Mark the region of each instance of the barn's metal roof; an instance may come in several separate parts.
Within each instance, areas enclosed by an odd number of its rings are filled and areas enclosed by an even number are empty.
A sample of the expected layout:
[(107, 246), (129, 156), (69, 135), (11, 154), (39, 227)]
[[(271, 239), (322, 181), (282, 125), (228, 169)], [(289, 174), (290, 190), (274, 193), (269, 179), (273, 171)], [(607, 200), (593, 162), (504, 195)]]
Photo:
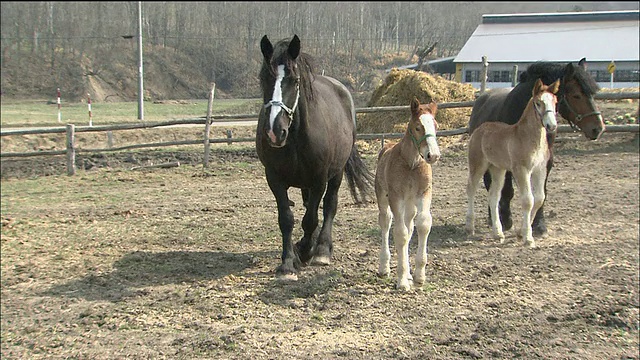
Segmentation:
[[(453, 57), (448, 57), (430, 60), (426, 61), (435, 73), (448, 73), (455, 74), (456, 69), (453, 61), (455, 57), (451, 56)], [(400, 69), (416, 69), (418, 64), (415, 63), (407, 65), (394, 67)], [(385, 70), (386, 72), (390, 72), (393, 69), (391, 68)]]
[(453, 63), (480, 63), (483, 56), (487, 56), (488, 62), (531, 62), (540, 61), (571, 62), (586, 57), (589, 62), (602, 61), (640, 61), (640, 12), (636, 10), (621, 11), (552, 13), (510, 14), (497, 14), (483, 15), (483, 22), (477, 28), (455, 58)]

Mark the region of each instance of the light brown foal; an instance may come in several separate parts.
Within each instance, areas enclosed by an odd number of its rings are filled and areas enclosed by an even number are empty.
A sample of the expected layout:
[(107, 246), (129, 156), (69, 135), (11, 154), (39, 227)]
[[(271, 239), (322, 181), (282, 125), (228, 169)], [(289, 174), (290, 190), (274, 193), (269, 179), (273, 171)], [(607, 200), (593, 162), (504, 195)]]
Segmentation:
[(491, 183), (488, 198), (494, 236), (504, 243), (505, 239), (498, 214), (498, 205), (506, 171), (512, 172), (518, 188), (523, 212), (521, 229), (516, 235), (531, 247), (536, 247), (532, 233), (532, 226), (533, 217), (543, 203), (545, 198), (544, 185), (546, 173), (546, 165), (550, 156), (550, 152), (546, 137), (547, 132), (555, 132), (557, 125), (556, 114), (557, 92), (559, 88), (560, 79), (547, 87), (538, 78), (532, 91), (532, 97), (517, 124), (510, 125), (497, 121), (484, 123), (473, 132), (469, 140), (468, 153), (469, 174), (467, 188), (468, 205), (465, 228), (468, 234), (474, 235), (474, 199), (481, 177), (488, 170), (491, 176)]
[[(437, 124), (435, 118), (437, 107), (435, 101), (422, 106), (416, 97), (410, 102), (411, 116), (404, 136), (398, 143), (388, 144), (379, 152), (375, 178), (375, 189), (379, 213), (378, 219), (382, 237), (382, 245), (379, 256), (378, 276), (388, 276), (390, 272), (390, 262), (389, 237), (392, 220), (394, 220), (393, 236), (397, 255), (397, 288), (401, 290), (409, 290), (413, 282), (422, 285), (426, 279), (425, 270), (427, 259), (427, 240), (431, 229), (432, 219), (430, 208), (432, 199), (432, 165), (440, 158), (440, 152), (436, 139)], [(416, 256), (414, 276), (410, 276), (409, 243), (413, 233), (414, 225), (417, 229), (418, 237), (418, 248)]]

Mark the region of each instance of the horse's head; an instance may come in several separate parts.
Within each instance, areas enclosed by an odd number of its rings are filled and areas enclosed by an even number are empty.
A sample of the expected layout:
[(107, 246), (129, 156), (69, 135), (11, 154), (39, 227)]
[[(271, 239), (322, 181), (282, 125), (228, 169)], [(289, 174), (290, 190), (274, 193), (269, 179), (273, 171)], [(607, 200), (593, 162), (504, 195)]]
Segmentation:
[(554, 132), (557, 127), (556, 110), (557, 102), (557, 98), (556, 94), (559, 89), (560, 83), (559, 79), (550, 85), (545, 85), (540, 78), (538, 78), (533, 88), (531, 101), (534, 109), (537, 115), (540, 119), (545, 129), (549, 132)]
[(408, 124), (407, 132), (410, 136), (420, 155), (430, 164), (436, 163), (440, 156), (440, 152), (436, 138), (437, 124), (435, 117), (437, 110), (437, 104), (433, 102), (421, 105), (418, 99), (414, 97), (410, 104), (411, 114), (411, 118)]
[(260, 78), (263, 95), (264, 105), (263, 116), (267, 117), (263, 129), (272, 147), (283, 147), (286, 143), (288, 134), (297, 112), (300, 99), (300, 78), (297, 60), (300, 54), (300, 40), (296, 34), (290, 41), (284, 39), (273, 46), (266, 35), (261, 40), (261, 50), (263, 57), (263, 63)]
[(600, 90), (594, 79), (590, 76), (586, 70), (586, 58), (579, 60), (578, 67), (569, 62), (565, 67), (563, 79), (563, 88), (559, 97), (558, 110), (563, 117), (568, 121), (572, 128), (582, 131), (587, 138), (591, 140), (597, 140), (604, 131), (605, 127), (601, 113), (596, 105), (593, 96)]

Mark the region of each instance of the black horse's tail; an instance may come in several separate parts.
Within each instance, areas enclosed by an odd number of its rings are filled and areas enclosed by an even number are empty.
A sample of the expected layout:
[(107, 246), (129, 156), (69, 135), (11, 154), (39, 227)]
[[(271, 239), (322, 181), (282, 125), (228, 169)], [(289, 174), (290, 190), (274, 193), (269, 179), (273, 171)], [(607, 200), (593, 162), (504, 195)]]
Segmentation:
[(354, 143), (348, 160), (345, 167), (345, 172), (349, 188), (352, 196), (356, 204), (364, 204), (370, 199), (374, 199), (374, 174), (369, 170), (359, 154), (356, 143)]

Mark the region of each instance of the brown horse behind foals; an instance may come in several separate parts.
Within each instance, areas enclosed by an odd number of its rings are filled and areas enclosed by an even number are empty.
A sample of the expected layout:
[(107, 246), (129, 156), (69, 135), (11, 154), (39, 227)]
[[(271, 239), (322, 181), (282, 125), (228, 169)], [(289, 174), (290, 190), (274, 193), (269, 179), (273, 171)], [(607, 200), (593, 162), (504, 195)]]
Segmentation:
[[(426, 277), (425, 271), (427, 260), (427, 242), (432, 223), (431, 207), (432, 195), (432, 165), (440, 158), (440, 152), (436, 138), (437, 123), (434, 118), (438, 108), (435, 102), (423, 105), (414, 97), (410, 104), (411, 116), (404, 136), (398, 143), (390, 144), (382, 148), (378, 156), (375, 178), (375, 190), (379, 212), (378, 220), (381, 229), (382, 245), (379, 256), (378, 276), (388, 276), (390, 272), (390, 261), (389, 238), (392, 219), (395, 223), (393, 237), (398, 258), (397, 273), (397, 288), (401, 290), (409, 290), (413, 283), (423, 284)], [(418, 233), (418, 247), (416, 256), (414, 276), (410, 276), (409, 243), (413, 233), (414, 224)]]
[(497, 121), (484, 123), (473, 132), (469, 140), (468, 153), (469, 174), (467, 188), (468, 206), (466, 218), (466, 230), (470, 235), (474, 235), (474, 206), (475, 196), (479, 183), (485, 172), (489, 172), (492, 184), (490, 188), (488, 197), (493, 233), (503, 243), (505, 238), (498, 213), (498, 206), (506, 172), (512, 172), (519, 191), (523, 211), (522, 226), (518, 235), (531, 247), (536, 247), (532, 233), (532, 225), (533, 217), (544, 202), (546, 166), (551, 154), (546, 138), (548, 133), (555, 133), (557, 126), (556, 111), (557, 97), (556, 97), (561, 81), (557, 80), (548, 87), (538, 78), (532, 90), (532, 96), (518, 122), (512, 125)]

